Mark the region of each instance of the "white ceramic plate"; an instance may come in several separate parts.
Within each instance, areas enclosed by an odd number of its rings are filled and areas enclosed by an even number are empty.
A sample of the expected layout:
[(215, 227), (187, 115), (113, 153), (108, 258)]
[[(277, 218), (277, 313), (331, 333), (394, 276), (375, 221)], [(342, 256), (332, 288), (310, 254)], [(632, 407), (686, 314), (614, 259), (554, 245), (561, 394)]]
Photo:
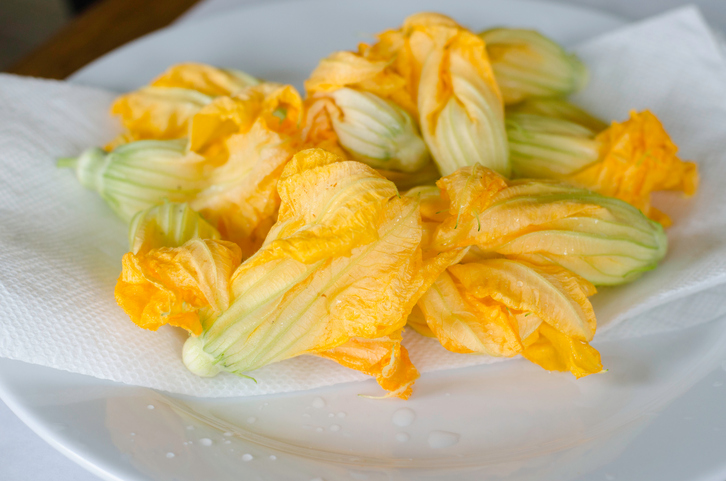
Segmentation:
[[(587, 479), (723, 480), (726, 476), (726, 421), (722, 413), (726, 376), (718, 367), (726, 357), (726, 320), (680, 332), (625, 341), (595, 343), (611, 372), (577, 381), (565, 374), (550, 374), (522, 360), (422, 376), (410, 401), (364, 399), (355, 395), (373, 388), (357, 383), (292, 394), (221, 400), (181, 397), (7, 360), (0, 360), (0, 396), (28, 425), (65, 454), (106, 479), (129, 480), (340, 480), (501, 479), (514, 480)], [(423, 10), (439, 10), (476, 29), (499, 25), (532, 26), (562, 42), (572, 44), (621, 25), (621, 21), (599, 13), (561, 5), (509, 0), (469, 1), (370, 1), (364, 2), (309, 1), (258, 6), (166, 30), (133, 43), (102, 58), (73, 77), (76, 82), (125, 91), (144, 84), (170, 64), (191, 60), (240, 68), (260, 77), (300, 85), (319, 59), (336, 49), (351, 48), (371, 33), (399, 24), (406, 15)]]

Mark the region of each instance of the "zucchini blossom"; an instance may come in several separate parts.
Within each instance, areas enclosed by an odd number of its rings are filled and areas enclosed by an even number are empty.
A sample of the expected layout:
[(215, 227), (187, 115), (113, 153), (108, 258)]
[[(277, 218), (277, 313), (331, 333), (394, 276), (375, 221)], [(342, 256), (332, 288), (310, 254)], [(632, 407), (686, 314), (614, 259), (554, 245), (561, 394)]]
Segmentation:
[(519, 354), (548, 370), (569, 371), (578, 378), (603, 371), (599, 353), (588, 344), (596, 330), (596, 319), (588, 297), (596, 292), (592, 284), (558, 266), (538, 266), (521, 261), (502, 258), (491, 258), (470, 262), (463, 261), (448, 268), (426, 292), (416, 305), (421, 315), (409, 324), (424, 335), (436, 337), (447, 350), (459, 353), (482, 354), (498, 357), (511, 357)]
[(611, 126), (599, 131), (594, 131), (585, 124), (578, 124), (578, 119), (564, 120), (555, 111), (555, 117), (526, 113), (512, 113), (507, 116), (507, 130), (510, 143), (513, 170), (516, 176), (562, 180), (577, 186), (623, 200), (638, 208), (650, 218), (659, 222), (666, 227), (672, 223), (668, 216), (651, 205), (651, 193), (664, 190), (680, 191), (689, 196), (696, 192), (698, 184), (698, 174), (696, 163), (682, 161), (677, 155), (677, 148), (656, 116), (647, 110), (639, 113), (633, 111), (627, 121), (621, 123), (613, 122)]
[(576, 123), (561, 119), (530, 114), (507, 114), (506, 124), (509, 141), (513, 177), (526, 178), (562, 178), (573, 174), (598, 161), (600, 144), (595, 139), (595, 133)]
[[(361, 44), (356, 52), (337, 52), (321, 62), (306, 82), (306, 89), (310, 98), (336, 91), (344, 87), (371, 93), (394, 103), (417, 119), (424, 140), (441, 173), (448, 175), (458, 168), (479, 162), (507, 176), (510, 171), (502, 98), (482, 39), (462, 27), (450, 18), (439, 14), (422, 13), (408, 17), (400, 29), (386, 31), (377, 35), (377, 42), (371, 45)], [(323, 142), (327, 140), (319, 123), (309, 122), (308, 130), (318, 142), (312, 144), (328, 148)]]
[(506, 28), (496, 28), (481, 32), (479, 36), (484, 40), (494, 73), (505, 103), (512, 104), (531, 97), (548, 97), (569, 95), (583, 88), (588, 79), (587, 67), (574, 55), (569, 53), (551, 39), (534, 30)]
[[(122, 279), (137, 279), (156, 289), (165, 288), (163, 301), (170, 295), (184, 302), (170, 305), (198, 322), (185, 346), (183, 359), (188, 368), (199, 375), (213, 375), (221, 370), (241, 375), (270, 363), (305, 354), (319, 355), (375, 376), (390, 395), (407, 398), (418, 375), (400, 342), (404, 323), (424, 283), (420, 249), (422, 230), (418, 202), (410, 197), (398, 197), (395, 186), (364, 164), (345, 160), (319, 149), (309, 149), (296, 154), (283, 170), (277, 188), (281, 201), (279, 216), (260, 250), (240, 265), (237, 246), (224, 241), (192, 239), (180, 247), (152, 249), (143, 255), (126, 254), (137, 263), (125, 262)], [(150, 307), (162, 296), (149, 295), (143, 290), (124, 289), (119, 304), (132, 314), (140, 311), (156, 317), (158, 323), (176, 311)], [(205, 258), (194, 258), (205, 251)]]
[[(380, 97), (372, 93), (344, 87), (318, 98), (310, 107), (308, 115), (330, 115), (329, 123), (341, 148), (354, 159), (376, 168), (409, 173), (420, 171), (430, 160), (430, 155), (418, 129), (417, 123), (408, 112), (391, 101)], [(315, 125), (321, 121), (311, 120), (309, 125)]]
[(212, 167), (204, 157), (188, 151), (186, 139), (160, 141), (154, 140), (138, 141), (119, 146), (109, 153), (97, 147), (89, 149), (76, 158), (63, 158), (58, 161), (58, 167), (73, 168), (81, 184), (86, 187), (97, 192), (122, 219), (128, 222), (138, 212), (154, 206), (166, 200), (172, 202), (189, 202), (210, 185), (209, 178)]
[(250, 86), (259, 84), (259, 80), (239, 70), (218, 68), (202, 64), (192, 63), (182, 63), (171, 67), (147, 86), (121, 96), (115, 101), (111, 108), (112, 115), (118, 115), (126, 131), (106, 147), (110, 150), (122, 144), (137, 140), (152, 139), (158, 140), (182, 138), (188, 136), (188, 125), (194, 114), (216, 97), (232, 95)]
[(562, 267), (596, 285), (616, 285), (633, 281), (644, 272), (655, 268), (665, 255), (667, 248), (667, 240), (661, 224), (648, 219), (636, 208), (620, 200), (552, 181), (507, 181), (491, 171), (480, 166), (473, 166), (441, 179), (437, 184), (442, 192), (441, 197), (449, 201), (448, 214), (436, 228), (432, 244), (434, 249), (441, 251), (475, 245), (484, 254), (504, 256), (540, 266), (553, 265)]

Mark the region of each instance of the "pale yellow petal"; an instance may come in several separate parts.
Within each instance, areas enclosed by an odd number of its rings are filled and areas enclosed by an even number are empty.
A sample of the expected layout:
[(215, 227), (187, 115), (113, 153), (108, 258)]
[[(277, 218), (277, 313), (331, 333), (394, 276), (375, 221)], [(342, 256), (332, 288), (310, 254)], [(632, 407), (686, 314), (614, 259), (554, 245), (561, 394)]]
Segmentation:
[(447, 270), (471, 295), (481, 298), (489, 297), (509, 308), (517, 311), (530, 312), (568, 336), (585, 341), (591, 340), (596, 330), (595, 314), (587, 297), (595, 294), (595, 289), (590, 283), (566, 270), (556, 266), (536, 266), (524, 262), (500, 258), (465, 264), (454, 265)]

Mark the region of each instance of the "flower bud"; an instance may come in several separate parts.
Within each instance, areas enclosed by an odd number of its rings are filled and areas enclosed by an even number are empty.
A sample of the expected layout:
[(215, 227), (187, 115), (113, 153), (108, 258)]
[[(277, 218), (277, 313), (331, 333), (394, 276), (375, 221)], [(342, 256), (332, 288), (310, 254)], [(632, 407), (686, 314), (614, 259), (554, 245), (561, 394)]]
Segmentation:
[(523, 29), (495, 28), (478, 34), (486, 43), (488, 53), (496, 79), (506, 104), (512, 104), (530, 97), (546, 97), (568, 95), (581, 89), (587, 83), (588, 75), (587, 68), (576, 56), (565, 51), (560, 45), (536, 31)]
[(381, 98), (374, 94), (347, 88), (342, 88), (330, 93), (341, 115), (332, 115), (332, 124), (341, 146), (355, 159), (376, 168), (406, 172), (416, 172), (429, 162), (430, 155), (417, 126), (410, 114), (392, 102)]
[(162, 247), (178, 247), (192, 239), (221, 239), (218, 231), (208, 223), (185, 203), (174, 203), (167, 202), (139, 212), (132, 219), (129, 228), (129, 243), (131, 252), (135, 254), (142, 250), (147, 250)]
[(587, 128), (572, 122), (552, 117), (520, 113), (507, 115), (506, 124), (510, 150), (510, 160), (512, 164), (513, 177), (526, 178), (562, 178), (575, 173), (598, 161), (600, 144), (595, 138), (595, 134)]
[(149, 140), (133, 142), (116, 148), (110, 153), (98, 148), (92, 148), (87, 150), (77, 158), (63, 158), (58, 161), (58, 166), (74, 168), (79, 181), (86, 187), (99, 193), (119, 217), (129, 222), (136, 213), (167, 200), (171, 202), (186, 202), (191, 200), (203, 189), (207, 186), (207, 175), (208, 165), (204, 158), (186, 150), (187, 139), (161, 141)]

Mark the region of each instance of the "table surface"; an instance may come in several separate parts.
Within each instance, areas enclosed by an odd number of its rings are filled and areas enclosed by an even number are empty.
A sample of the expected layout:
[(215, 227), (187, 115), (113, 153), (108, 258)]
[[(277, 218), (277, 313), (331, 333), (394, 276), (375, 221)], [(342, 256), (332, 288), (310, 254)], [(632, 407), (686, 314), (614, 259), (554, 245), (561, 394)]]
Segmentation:
[[(135, 0), (111, 1), (107, 0), (70, 24), (44, 45), (9, 70), (14, 73), (52, 78), (64, 78), (87, 63), (122, 44), (151, 31), (165, 26), (175, 21), (179, 23), (192, 21), (242, 6), (257, 3), (264, 0)], [(19, 420), (0, 399), (0, 479), (16, 481), (99, 481), (99, 479), (62, 455), (40, 438)], [(697, 4), (717, 32), (726, 32), (726, 0), (559, 0), (556, 2), (592, 7), (627, 19), (636, 20), (687, 4)], [(709, 381), (704, 379), (676, 403), (684, 403), (699, 396), (699, 385)], [(138, 15), (138, 11), (144, 11), (145, 15)], [(116, 27), (107, 29), (110, 24)]]

